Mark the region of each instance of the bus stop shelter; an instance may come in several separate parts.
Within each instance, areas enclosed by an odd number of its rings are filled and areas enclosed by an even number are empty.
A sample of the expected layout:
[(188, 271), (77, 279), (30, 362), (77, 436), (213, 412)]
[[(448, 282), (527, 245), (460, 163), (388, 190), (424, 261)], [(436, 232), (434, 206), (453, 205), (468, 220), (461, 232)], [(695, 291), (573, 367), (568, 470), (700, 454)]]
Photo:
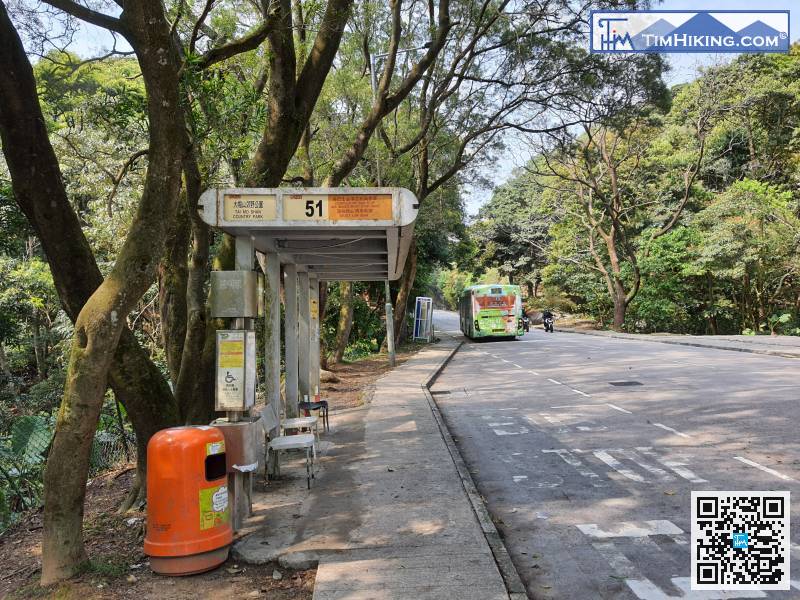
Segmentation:
[[(404, 188), (212, 188), (202, 194), (198, 209), (202, 219), (208, 225), (236, 237), (236, 270), (253, 271), (256, 252), (263, 254), (265, 318), (265, 367), (266, 401), (278, 407), (280, 400), (280, 279), (283, 276), (285, 299), (285, 383), (286, 415), (296, 415), (298, 401), (318, 390), (320, 373), (319, 285), (328, 281), (391, 281), (401, 276), (410, 245), (419, 204), (413, 193)], [(234, 329), (253, 330), (253, 319), (241, 319), (234, 322)]]

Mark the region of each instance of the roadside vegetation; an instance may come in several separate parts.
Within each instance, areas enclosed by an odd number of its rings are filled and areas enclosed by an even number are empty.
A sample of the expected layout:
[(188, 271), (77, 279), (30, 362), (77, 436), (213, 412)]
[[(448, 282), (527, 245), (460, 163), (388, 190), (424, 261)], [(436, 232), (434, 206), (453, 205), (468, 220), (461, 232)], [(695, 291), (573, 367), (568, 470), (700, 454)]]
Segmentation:
[(745, 55), (726, 65), (706, 69), (693, 83), (676, 86), (657, 101), (631, 101), (612, 121), (589, 123), (584, 118), (597, 109), (596, 98), (575, 104), (571, 113), (579, 125), (552, 135), (528, 140), (532, 158), (495, 192), (467, 230), (472, 251), (460, 265), (439, 274), (444, 298), (451, 309), (461, 287), (489, 269), (497, 269), (502, 276), (525, 287), (529, 306), (589, 316), (600, 326), (635, 332), (664, 332), (702, 334), (800, 334), (800, 145), (800, 49), (796, 45), (790, 55)]

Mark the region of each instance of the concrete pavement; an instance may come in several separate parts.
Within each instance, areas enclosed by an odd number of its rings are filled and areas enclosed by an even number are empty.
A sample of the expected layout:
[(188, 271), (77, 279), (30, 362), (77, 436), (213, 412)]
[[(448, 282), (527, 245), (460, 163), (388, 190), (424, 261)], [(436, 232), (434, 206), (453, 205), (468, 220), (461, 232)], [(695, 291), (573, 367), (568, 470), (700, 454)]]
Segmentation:
[(372, 402), (362, 409), (346, 411), (333, 416), (334, 434), (327, 439), (332, 443), (313, 489), (308, 493), (299, 478), (287, 480), (257, 496), (251, 534), (236, 544), (234, 555), (239, 561), (264, 562), (277, 559), (286, 566), (307, 566), (319, 561), (314, 596), (316, 600), (398, 599), (402, 598), (499, 600), (510, 598), (490, 548), (435, 419), (423, 388), (458, 343), (447, 335), (443, 342), (424, 350), (377, 382)]
[[(668, 598), (800, 598), (800, 582), (790, 592), (718, 592), (694, 593), (689, 590), (690, 491), (695, 490), (787, 490), (800, 494), (800, 446), (796, 433), (800, 412), (800, 365), (794, 359), (661, 343), (647, 340), (536, 331), (514, 342), (466, 343), (444, 370), (431, 390), (503, 536), (531, 598), (598, 598), (661, 600)], [(458, 325), (454, 314), (437, 314), (438, 329), (453, 329)], [(798, 511), (793, 510), (793, 541), (798, 539)], [(794, 553), (793, 573), (800, 567)]]

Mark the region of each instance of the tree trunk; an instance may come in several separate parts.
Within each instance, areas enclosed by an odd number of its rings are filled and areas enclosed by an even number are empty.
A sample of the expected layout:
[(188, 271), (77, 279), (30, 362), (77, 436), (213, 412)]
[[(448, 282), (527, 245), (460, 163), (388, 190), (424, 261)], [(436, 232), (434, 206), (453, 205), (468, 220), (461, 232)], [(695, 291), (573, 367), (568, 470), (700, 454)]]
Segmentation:
[[(67, 198), (57, 160), (49, 141), (38, 99), (33, 73), (20, 40), (0, 2), (0, 67), (7, 76), (0, 78), (0, 134), (6, 159), (12, 179), (15, 199), (41, 241), (63, 309), (74, 324), (85, 303), (102, 282), (102, 276), (74, 211)], [(179, 423), (173, 396), (160, 371), (141, 347), (131, 331), (124, 327), (109, 374), (109, 380), (117, 396), (126, 408), (137, 435), (138, 473), (143, 482), (146, 465), (146, 445), (153, 432)]]
[(45, 354), (45, 350), (41, 334), (41, 327), (38, 315), (34, 313), (32, 321), (32, 332), (33, 344), (37, 373), (37, 381), (43, 381), (47, 376), (47, 368)]
[(416, 238), (412, 238), (412, 240), (402, 275), (401, 274), (400, 284), (395, 302), (394, 311), (394, 322), (395, 346), (398, 347), (404, 341), (406, 332), (406, 313), (408, 301), (416, 274), (417, 264), (417, 253)]
[(321, 282), (320, 288), (319, 307), (320, 339), (321, 348), (320, 349), (320, 365), (322, 369), (327, 370), (328, 368), (328, 350), (324, 342), (324, 338), (322, 335), (322, 328), (325, 321), (327, 308), (328, 286), (327, 282)]
[(348, 281), (340, 282), (340, 303), (339, 318), (336, 337), (334, 355), (334, 362), (338, 364), (342, 362), (346, 348), (348, 343), (353, 321), (353, 308), (354, 304), (353, 289), (353, 283)]
[[(210, 230), (197, 213), (197, 206), (202, 190), (202, 178), (194, 152), (190, 150), (183, 164), (186, 187), (187, 204), (191, 229), (191, 249), (185, 289), (186, 321), (183, 331), (181, 360), (175, 394), (183, 422), (189, 424), (204, 424), (213, 419), (214, 413), (213, 379), (216, 336), (215, 322), (209, 319), (206, 304), (206, 289), (209, 276), (209, 252), (211, 237)], [(223, 250), (231, 264), (233, 259), (230, 241), (223, 243)]]
[(614, 282), (614, 292), (613, 296), (614, 314), (612, 329), (616, 331), (622, 331), (625, 323), (626, 311), (627, 309), (626, 294), (622, 283), (617, 277)]
[(6, 353), (5, 352), (4, 344), (0, 342), (0, 370), (6, 378), (7, 384), (8, 389), (12, 391), (12, 393), (16, 391), (12, 372), (11, 372)]
[(177, 386), (187, 325), (187, 290), (188, 272), (187, 257), (191, 231), (188, 207), (188, 202), (185, 191), (179, 203), (175, 220), (170, 226), (166, 242), (167, 249), (158, 269), (158, 298), (162, 341), (169, 375), (175, 390)]
[(92, 440), (101, 409), (111, 362), (125, 324), (125, 317), (153, 281), (159, 250), (165, 242), (168, 224), (174, 217), (180, 186), (181, 165), (188, 145), (182, 106), (180, 100), (178, 70), (181, 60), (160, 0), (126, 3), (120, 18), (139, 61), (147, 95), (150, 143), (148, 152), (149, 162), (144, 188), (137, 213), (111, 272), (88, 300), (78, 316), (70, 350), (64, 395), (44, 475), (44, 521), (41, 583), (46, 585), (75, 574), (87, 558), (82, 536), (83, 507)]

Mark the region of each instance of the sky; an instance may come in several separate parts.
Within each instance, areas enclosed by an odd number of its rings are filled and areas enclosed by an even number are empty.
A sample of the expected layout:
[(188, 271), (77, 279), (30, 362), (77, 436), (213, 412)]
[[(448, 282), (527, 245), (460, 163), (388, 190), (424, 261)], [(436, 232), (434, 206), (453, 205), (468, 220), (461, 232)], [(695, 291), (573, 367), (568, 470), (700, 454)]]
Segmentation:
[[(800, 38), (800, 4), (795, 0), (665, 0), (661, 2), (656, 0), (651, 7), (656, 10), (685, 10), (689, 11), (706, 10), (790, 10), (790, 29), (792, 42)], [(717, 54), (700, 53), (696, 54), (669, 54), (668, 58), (672, 68), (665, 78), (669, 86), (694, 80), (702, 67), (718, 64), (735, 58), (736, 54)], [(506, 141), (508, 149), (492, 165), (491, 172), (483, 173), (486, 178), (498, 185), (510, 178), (515, 168), (520, 167), (530, 158), (530, 154), (522, 141), (509, 134)], [(93, 56), (108, 50), (112, 45), (111, 35), (105, 30), (89, 25), (83, 25), (83, 34), (78, 36), (71, 49), (83, 56)], [(467, 186), (465, 202), (468, 214), (475, 214), (483, 203), (491, 197), (491, 189), (477, 189)], [(130, 50), (123, 41), (119, 41), (117, 47), (121, 50)]]

